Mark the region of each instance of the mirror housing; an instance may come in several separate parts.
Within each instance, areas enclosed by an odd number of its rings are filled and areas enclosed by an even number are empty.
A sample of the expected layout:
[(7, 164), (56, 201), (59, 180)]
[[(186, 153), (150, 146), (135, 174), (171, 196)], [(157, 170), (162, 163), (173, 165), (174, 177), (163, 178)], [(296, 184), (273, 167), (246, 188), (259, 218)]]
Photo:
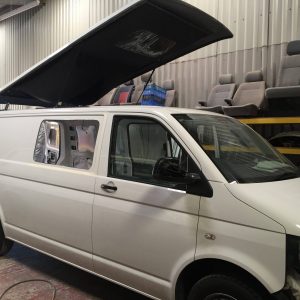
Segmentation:
[(153, 178), (159, 180), (168, 181), (172, 183), (183, 184), (187, 185), (187, 190), (186, 188), (187, 193), (207, 197), (213, 197), (213, 191), (210, 184), (200, 170), (198, 173), (191, 173), (187, 172), (180, 167), (178, 159), (174, 158), (167, 157), (163, 157), (158, 160), (155, 165), (153, 171)]

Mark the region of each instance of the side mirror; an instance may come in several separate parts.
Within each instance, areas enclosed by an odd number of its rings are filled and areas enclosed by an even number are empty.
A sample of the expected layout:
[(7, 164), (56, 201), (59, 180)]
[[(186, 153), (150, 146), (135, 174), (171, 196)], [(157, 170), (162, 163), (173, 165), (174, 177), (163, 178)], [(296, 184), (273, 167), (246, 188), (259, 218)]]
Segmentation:
[(199, 173), (191, 173), (187, 172), (180, 167), (178, 159), (166, 157), (163, 157), (158, 160), (155, 165), (153, 171), (153, 175), (154, 179), (168, 181), (172, 183), (183, 184), (187, 185), (187, 191), (189, 194), (193, 194), (206, 197), (212, 197), (213, 191), (209, 183), (205, 177), (199, 169)]

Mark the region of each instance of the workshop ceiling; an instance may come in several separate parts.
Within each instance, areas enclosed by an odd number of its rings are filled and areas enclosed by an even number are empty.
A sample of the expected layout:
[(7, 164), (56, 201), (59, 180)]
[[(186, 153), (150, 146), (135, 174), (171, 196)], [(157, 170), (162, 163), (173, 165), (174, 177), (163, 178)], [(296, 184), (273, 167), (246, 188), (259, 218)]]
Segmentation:
[(0, 0), (0, 14), (2, 15), (11, 11), (19, 8), (25, 5), (32, 1), (30, 0)]
[(0, 0), (0, 21), (7, 18), (22, 12), (36, 6), (40, 4), (40, 0)]

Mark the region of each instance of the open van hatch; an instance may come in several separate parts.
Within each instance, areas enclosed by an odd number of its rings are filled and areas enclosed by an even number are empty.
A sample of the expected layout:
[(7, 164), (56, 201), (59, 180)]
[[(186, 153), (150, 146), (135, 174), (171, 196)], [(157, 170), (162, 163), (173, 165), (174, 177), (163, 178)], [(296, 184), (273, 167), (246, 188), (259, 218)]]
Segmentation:
[(85, 34), (73, 42), (67, 45), (30, 69), (0, 90), (0, 103), (5, 103), (49, 107), (53, 107), (60, 103), (66, 106), (78, 106), (92, 104), (116, 86), (173, 60), (192, 51), (223, 39), (232, 37), (232, 33), (222, 24), (212, 17), (198, 9), (180, 0), (139, 0), (124, 8), (95, 26)]

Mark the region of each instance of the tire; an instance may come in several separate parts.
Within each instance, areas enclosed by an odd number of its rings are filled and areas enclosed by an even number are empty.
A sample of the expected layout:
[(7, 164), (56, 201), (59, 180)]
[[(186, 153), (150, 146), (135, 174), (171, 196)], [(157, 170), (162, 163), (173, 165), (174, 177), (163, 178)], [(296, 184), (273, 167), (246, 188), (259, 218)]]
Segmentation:
[(6, 239), (4, 234), (3, 229), (0, 222), (0, 256), (3, 256), (9, 252), (13, 245), (13, 242), (9, 240)]
[(259, 293), (249, 286), (238, 280), (233, 277), (225, 275), (217, 274), (212, 274), (204, 277), (197, 282), (192, 288), (189, 295), (188, 300), (261, 300), (266, 299), (259, 294)]

